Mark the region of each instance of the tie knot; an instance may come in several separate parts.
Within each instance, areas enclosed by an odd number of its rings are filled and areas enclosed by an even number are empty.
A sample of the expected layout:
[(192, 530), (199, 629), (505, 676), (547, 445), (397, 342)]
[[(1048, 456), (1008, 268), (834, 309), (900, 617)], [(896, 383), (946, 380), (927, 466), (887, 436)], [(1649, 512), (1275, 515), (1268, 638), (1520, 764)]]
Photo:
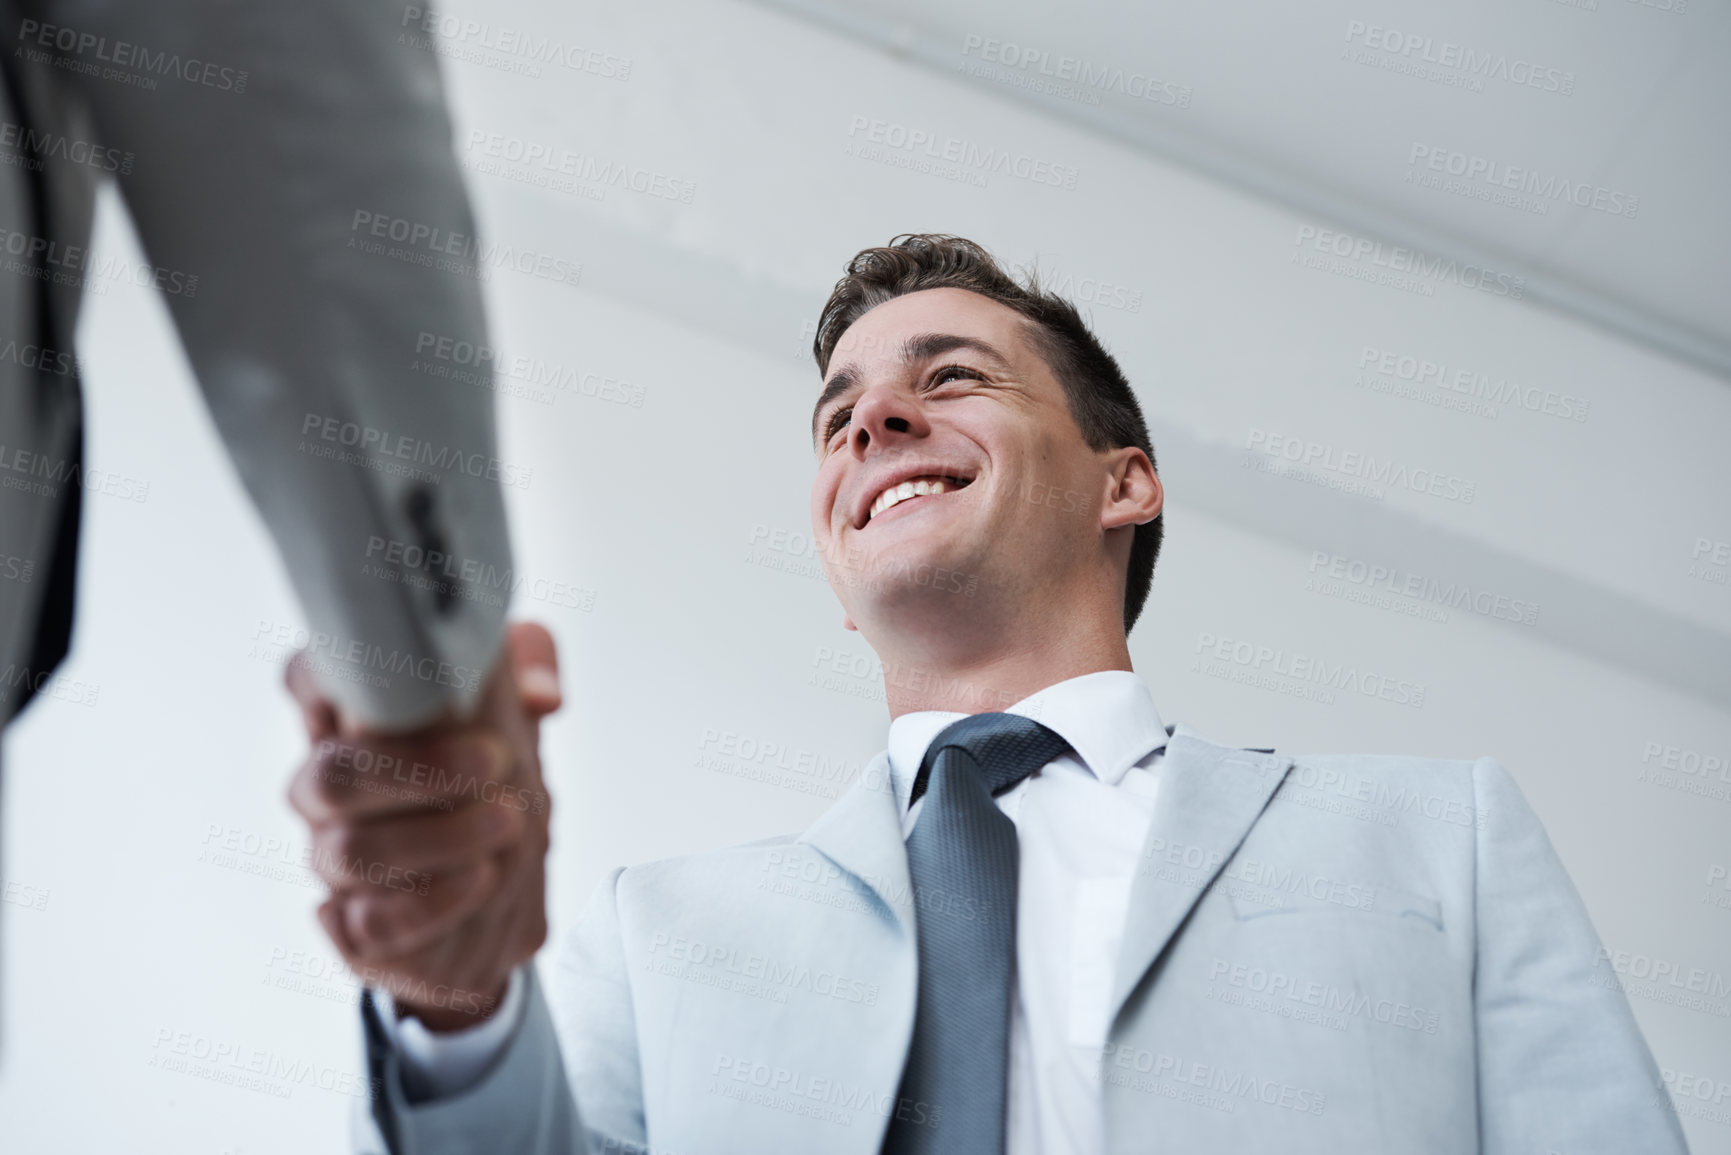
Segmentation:
[(942, 730), (927, 748), (910, 793), (909, 806), (919, 799), (926, 789), (933, 765), (940, 754), (949, 749), (960, 749), (972, 759), (992, 795), (1001, 794), (1070, 748), (1069, 743), (1054, 731), (1040, 723), (1019, 715), (1003, 713), (980, 713), (961, 719)]

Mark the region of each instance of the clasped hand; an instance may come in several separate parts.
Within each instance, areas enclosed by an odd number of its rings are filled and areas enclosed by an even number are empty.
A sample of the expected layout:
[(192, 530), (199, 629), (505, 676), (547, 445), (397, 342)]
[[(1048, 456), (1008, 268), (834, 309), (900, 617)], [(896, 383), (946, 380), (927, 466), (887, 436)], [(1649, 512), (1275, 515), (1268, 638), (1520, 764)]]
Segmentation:
[(336, 949), (365, 985), (391, 993), (401, 1013), (412, 1014), (436, 1032), (476, 1026), (496, 1009), (513, 970), (532, 957), (546, 939), (544, 867), (551, 809), (538, 755), (540, 720), (560, 706), (556, 651), (550, 633), (535, 623), (510, 624), (503, 653), (469, 717), (449, 712), (417, 731), (393, 734), (370, 731), (347, 720), (320, 694), (302, 652), (291, 661), (284, 681), (301, 707), (311, 749), (290, 783), (288, 801), (311, 827), (312, 867), (331, 889), (317, 914)]

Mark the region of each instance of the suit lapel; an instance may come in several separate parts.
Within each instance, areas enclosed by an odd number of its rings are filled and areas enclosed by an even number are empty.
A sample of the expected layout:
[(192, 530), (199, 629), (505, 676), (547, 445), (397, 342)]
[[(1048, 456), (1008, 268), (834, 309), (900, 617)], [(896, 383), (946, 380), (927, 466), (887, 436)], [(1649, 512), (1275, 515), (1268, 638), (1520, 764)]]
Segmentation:
[(910, 878), (897, 800), (890, 779), (888, 754), (881, 753), (867, 766), (853, 787), (796, 840), (810, 845), (870, 888), (885, 904), (911, 938), (915, 927)]
[(1179, 724), (1168, 745), (1155, 810), (1135, 879), (1116, 974), (1111, 1008), (1113, 1022), (1169, 942), (1173, 935), (1245, 837), (1290, 768), (1290, 759), (1215, 745)]
[[(1179, 724), (1168, 744), (1158, 799), (1135, 880), (1117, 967), (1111, 1006), (1114, 1020), (1203, 893), (1238, 847), (1289, 770), (1290, 759), (1216, 745)], [(799, 837), (875, 893), (912, 940), (915, 924), (905, 845), (885, 753), (879, 753), (852, 788)]]

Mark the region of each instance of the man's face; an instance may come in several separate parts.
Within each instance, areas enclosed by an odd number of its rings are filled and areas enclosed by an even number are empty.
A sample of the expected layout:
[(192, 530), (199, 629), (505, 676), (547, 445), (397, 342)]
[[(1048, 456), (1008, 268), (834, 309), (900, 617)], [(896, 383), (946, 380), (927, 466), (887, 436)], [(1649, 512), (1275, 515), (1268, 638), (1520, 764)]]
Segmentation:
[(1028, 334), (1028, 322), (1014, 311), (984, 296), (951, 287), (908, 294), (869, 310), (844, 333), (836, 349), (814, 419), (818, 469), (811, 493), (812, 524), (832, 586), (854, 623), (867, 627), (892, 619), (920, 625), (933, 619), (906, 610), (960, 611), (969, 598), (1025, 606), (1042, 594), (1057, 594), (1080, 566), (1100, 564), (1100, 510), (1110, 485), (1106, 457), (1088, 448), (1069, 411), (1063, 390)]

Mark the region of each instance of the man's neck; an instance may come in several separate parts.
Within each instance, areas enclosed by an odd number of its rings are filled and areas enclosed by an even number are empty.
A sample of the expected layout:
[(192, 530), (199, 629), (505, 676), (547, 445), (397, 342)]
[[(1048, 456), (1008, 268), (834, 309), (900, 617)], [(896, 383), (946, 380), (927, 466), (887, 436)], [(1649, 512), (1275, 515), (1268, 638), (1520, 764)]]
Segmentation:
[(934, 652), (930, 647), (886, 648), (878, 650), (884, 667), (885, 694), (892, 720), (906, 713), (931, 710), (971, 713), (1001, 711), (1046, 687), (1093, 672), (1133, 669), (1121, 625), (1114, 629), (1064, 633), (1045, 641), (1023, 640), (974, 652)]

